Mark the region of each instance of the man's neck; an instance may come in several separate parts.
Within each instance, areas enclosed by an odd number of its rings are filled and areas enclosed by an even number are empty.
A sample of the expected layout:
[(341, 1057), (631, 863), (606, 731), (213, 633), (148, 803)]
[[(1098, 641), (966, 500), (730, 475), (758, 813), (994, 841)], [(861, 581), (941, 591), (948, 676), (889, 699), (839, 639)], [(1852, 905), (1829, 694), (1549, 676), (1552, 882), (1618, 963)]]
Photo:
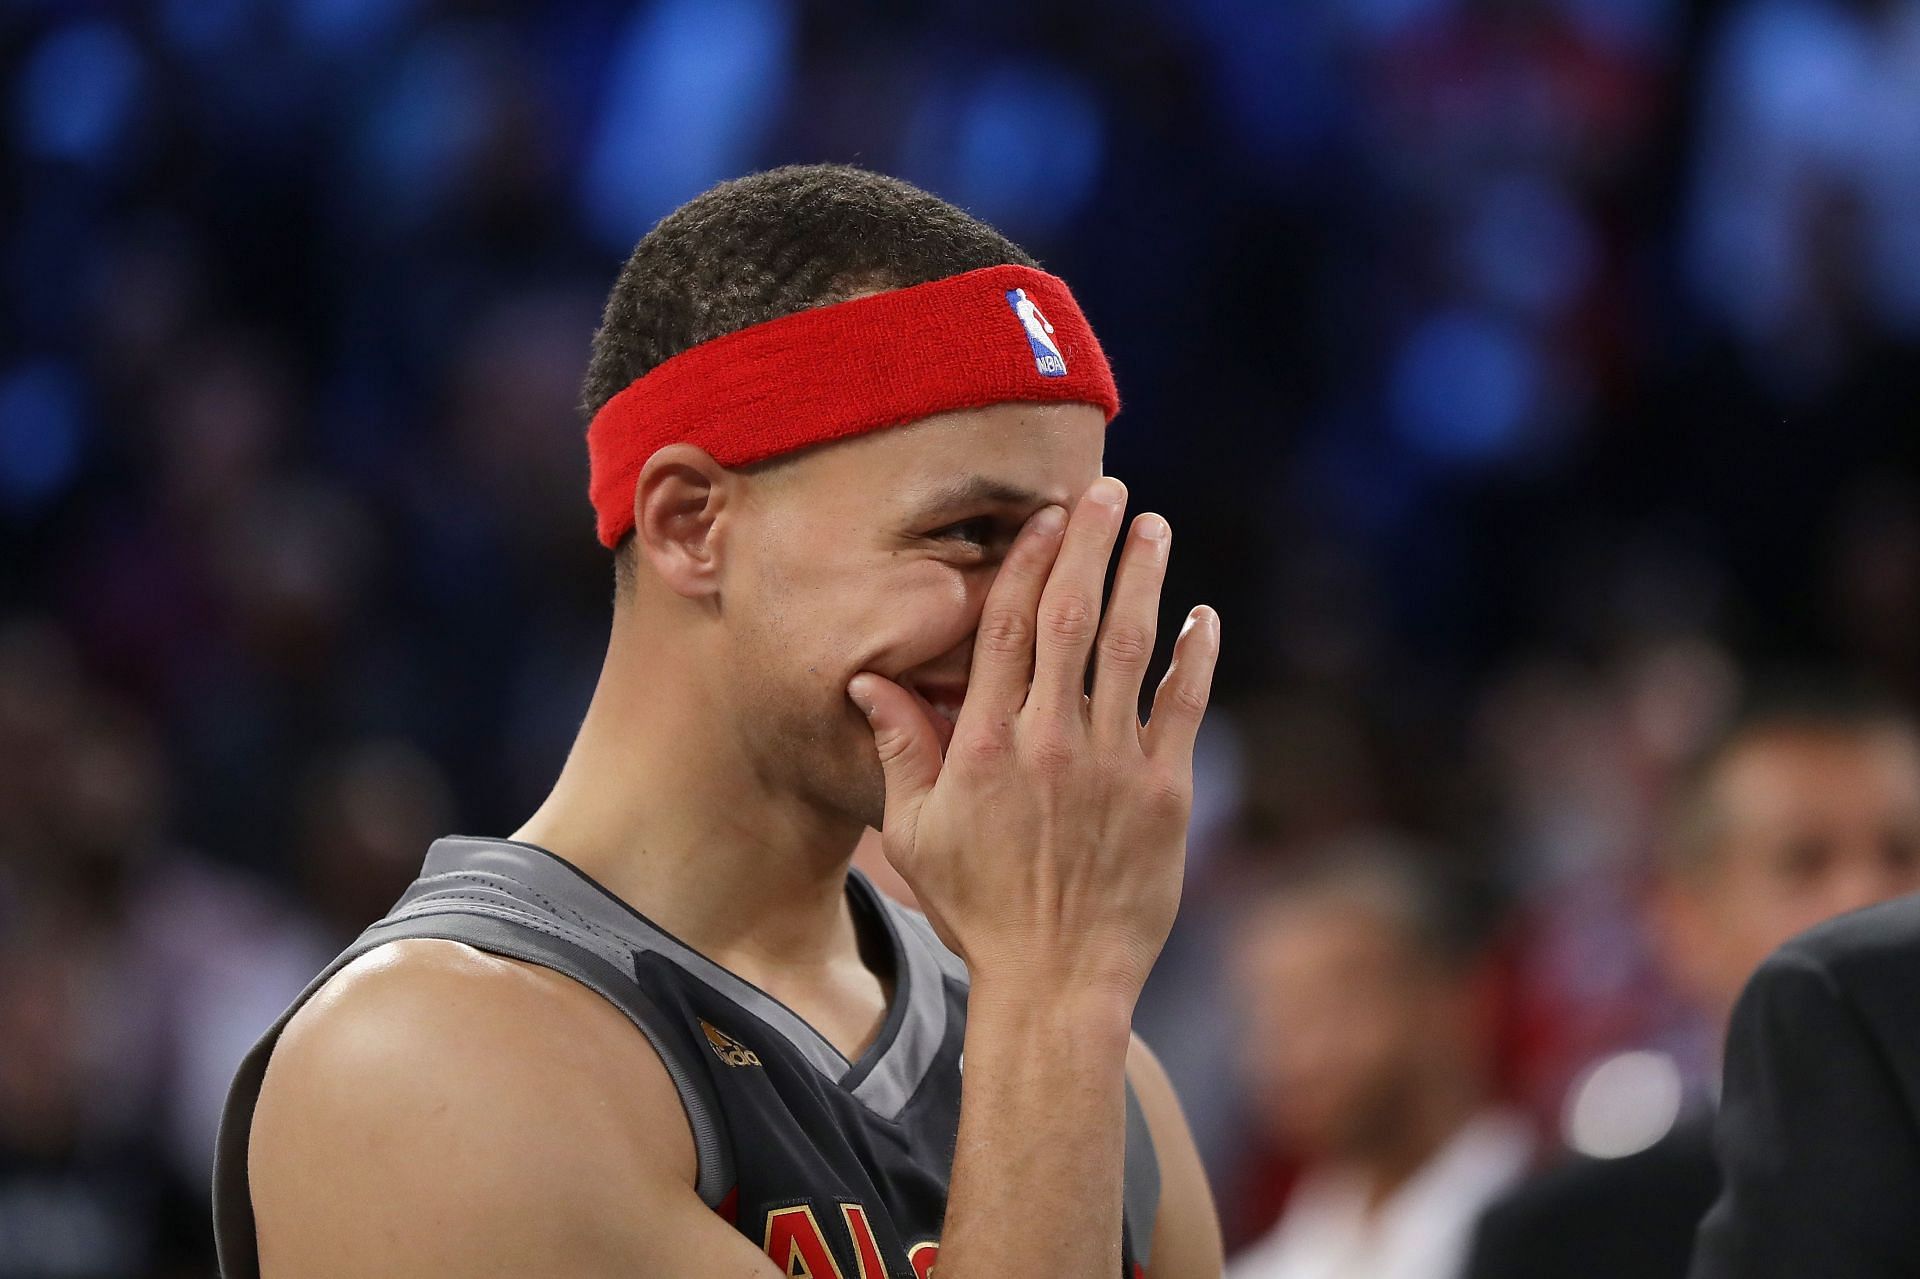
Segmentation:
[(643, 661), (642, 654), (659, 651), (629, 616), (617, 617), (602, 677), (565, 767), (548, 798), (513, 837), (539, 845), (569, 860), (611, 892), (708, 957), (765, 987), (767, 973), (825, 971), (859, 961), (857, 938), (845, 893), (846, 872), (860, 829), (773, 788), (720, 718), (697, 681), (661, 677), (659, 663)]

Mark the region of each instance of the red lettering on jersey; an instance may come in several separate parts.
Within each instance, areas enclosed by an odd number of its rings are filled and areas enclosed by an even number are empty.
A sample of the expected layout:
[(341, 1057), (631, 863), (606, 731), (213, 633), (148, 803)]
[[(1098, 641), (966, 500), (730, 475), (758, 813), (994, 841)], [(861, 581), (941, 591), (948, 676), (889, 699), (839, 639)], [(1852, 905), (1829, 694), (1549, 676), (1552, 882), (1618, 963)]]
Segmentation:
[(909, 1260), (917, 1279), (929, 1279), (933, 1272), (939, 1249), (938, 1241), (924, 1241), (909, 1248)]
[(842, 1203), (841, 1208), (850, 1235), (854, 1243), (859, 1279), (887, 1279), (870, 1221), (863, 1207), (853, 1203)]
[(737, 1219), (739, 1196), (739, 1189), (737, 1184), (728, 1191), (714, 1210), (725, 1221), (730, 1225), (737, 1225)]
[(790, 1279), (845, 1279), (833, 1257), (810, 1206), (800, 1205), (771, 1211), (767, 1217), (764, 1250)]

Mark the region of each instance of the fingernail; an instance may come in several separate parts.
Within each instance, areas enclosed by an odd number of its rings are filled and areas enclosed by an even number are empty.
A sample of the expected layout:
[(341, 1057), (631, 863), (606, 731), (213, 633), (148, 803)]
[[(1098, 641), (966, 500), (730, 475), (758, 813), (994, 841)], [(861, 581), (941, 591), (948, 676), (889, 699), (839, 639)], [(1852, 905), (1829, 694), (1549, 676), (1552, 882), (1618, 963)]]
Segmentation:
[(861, 693), (853, 684), (848, 687), (848, 697), (866, 717), (871, 718), (874, 713), (874, 705), (871, 698)]
[(1057, 535), (1066, 525), (1066, 511), (1058, 505), (1049, 505), (1038, 512), (1032, 517), (1031, 524), (1037, 534), (1045, 536)]
[(1102, 476), (1091, 485), (1088, 491), (1088, 497), (1095, 502), (1112, 506), (1121, 505), (1125, 499), (1125, 489), (1121, 482), (1111, 476)]
[(1170, 527), (1164, 519), (1156, 514), (1148, 514), (1141, 517), (1138, 523), (1138, 532), (1143, 539), (1152, 542), (1165, 542), (1170, 535)]

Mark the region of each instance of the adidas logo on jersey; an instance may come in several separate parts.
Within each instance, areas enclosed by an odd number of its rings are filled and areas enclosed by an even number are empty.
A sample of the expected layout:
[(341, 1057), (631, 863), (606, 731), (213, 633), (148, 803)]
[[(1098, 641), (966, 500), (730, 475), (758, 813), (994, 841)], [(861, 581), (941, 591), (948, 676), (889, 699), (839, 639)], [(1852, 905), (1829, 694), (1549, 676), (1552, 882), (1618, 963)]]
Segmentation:
[(702, 1018), (700, 1024), (710, 1044), (718, 1056), (729, 1065), (734, 1067), (761, 1066), (762, 1062), (758, 1055), (737, 1040), (721, 1031)]

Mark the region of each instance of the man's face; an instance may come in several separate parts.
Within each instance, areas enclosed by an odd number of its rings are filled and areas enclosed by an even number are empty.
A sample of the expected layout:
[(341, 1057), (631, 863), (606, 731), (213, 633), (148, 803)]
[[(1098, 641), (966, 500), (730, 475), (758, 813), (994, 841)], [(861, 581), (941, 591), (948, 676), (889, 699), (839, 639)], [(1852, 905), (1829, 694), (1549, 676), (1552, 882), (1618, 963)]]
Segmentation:
[(1423, 1073), (1435, 1056), (1463, 1052), (1464, 1000), (1460, 983), (1422, 959), (1399, 927), (1374, 906), (1337, 897), (1311, 897), (1269, 908), (1257, 915), (1239, 950), (1238, 976), (1244, 992), (1241, 1065), (1260, 1116), (1273, 1136), (1311, 1160), (1354, 1156), (1389, 1141), (1419, 1094)]
[(1920, 889), (1920, 755), (1912, 738), (1892, 729), (1782, 730), (1764, 734), (1735, 749), (1712, 780), (1720, 828), (1707, 865), (1679, 890), (1685, 947), (1682, 962), (1698, 993), (1724, 1013), (1765, 955), (1795, 935), (1832, 916)]
[(1028, 517), (1047, 504), (1072, 505), (1100, 474), (1106, 423), (1099, 409), (1081, 405), (1008, 404), (946, 414), (828, 446), (750, 477), (742, 509), (730, 532), (720, 608), (733, 614), (722, 632), (743, 751), (826, 808), (878, 827), (885, 788), (868, 725), (845, 696), (849, 679), (865, 670), (890, 678), (922, 699), (944, 747), (966, 691), (974, 634), (987, 592), (1012, 541)]

